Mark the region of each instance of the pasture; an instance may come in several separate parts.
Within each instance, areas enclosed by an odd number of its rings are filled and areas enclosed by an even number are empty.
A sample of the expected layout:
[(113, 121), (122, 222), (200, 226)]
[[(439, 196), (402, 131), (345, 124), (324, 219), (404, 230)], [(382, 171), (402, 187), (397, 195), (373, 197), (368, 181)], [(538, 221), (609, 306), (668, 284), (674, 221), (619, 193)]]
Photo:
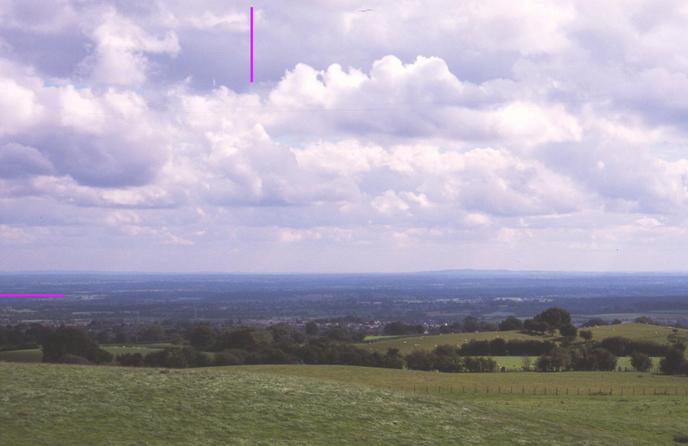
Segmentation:
[[(0, 444), (25, 445), (71, 444), (151, 445), (252, 444), (317, 445), (392, 444), (409, 445), (462, 444), (522, 444), (651, 445), (672, 444), (672, 436), (688, 432), (688, 395), (556, 395), (505, 393), (451, 393), (440, 389), (463, 384), (487, 387), (512, 385), (571, 386), (627, 386), (664, 387), (688, 390), (688, 379), (647, 374), (583, 372), (543, 374), (531, 373), (455, 374), (338, 366), (247, 366), (178, 370), (139, 369), (115, 367), (0, 363)], [(414, 385), (439, 386), (439, 391), (408, 390)]]
[[(508, 340), (512, 339), (527, 340), (557, 340), (558, 336), (542, 336), (532, 335), (515, 331), (491, 331), (487, 332), (465, 333), (457, 333), (421, 336), (392, 337), (360, 344), (364, 348), (384, 353), (390, 348), (398, 348), (402, 354), (406, 354), (416, 350), (431, 350), (438, 346), (447, 344), (457, 346), (472, 340), (491, 340), (497, 338)], [(652, 341), (663, 344), (668, 343), (668, 336), (676, 334), (680, 340), (688, 341), (688, 329), (677, 329), (675, 334), (673, 327), (634, 323), (621, 324), (588, 328), (593, 334), (593, 340), (600, 340), (608, 337), (621, 336), (636, 340)], [(582, 337), (577, 339), (582, 342)]]
[[(13, 350), (0, 352), (0, 361), (23, 362), (42, 362), (42, 351), (38, 348), (36, 349)], [(152, 344), (150, 345), (102, 345), (101, 347), (116, 356), (121, 354), (130, 353), (139, 353), (143, 355), (162, 349), (164, 347), (172, 344)]]
[(554, 337), (542, 336), (534, 336), (516, 331), (489, 331), (491, 332), (459, 333), (419, 336), (395, 337), (367, 343), (359, 344), (360, 347), (383, 353), (390, 348), (395, 348), (399, 349), (401, 353), (406, 354), (416, 350), (431, 350), (438, 346), (447, 344), (458, 346), (471, 340), (491, 340), (499, 337), (508, 340), (512, 339), (527, 340), (551, 340), (555, 339)]

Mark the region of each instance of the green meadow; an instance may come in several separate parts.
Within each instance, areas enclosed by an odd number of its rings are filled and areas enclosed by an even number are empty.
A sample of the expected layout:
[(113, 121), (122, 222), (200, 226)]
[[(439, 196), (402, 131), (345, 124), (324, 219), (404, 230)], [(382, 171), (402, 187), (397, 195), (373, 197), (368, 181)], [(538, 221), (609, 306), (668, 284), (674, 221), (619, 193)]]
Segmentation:
[[(164, 344), (139, 345), (103, 345), (101, 347), (116, 356), (121, 354), (130, 353), (139, 353), (143, 355), (162, 349), (173, 344)], [(0, 352), (0, 361), (25, 362), (41, 362), (43, 357), (41, 349), (36, 349), (14, 350)]]
[[(509, 444), (652, 445), (673, 444), (673, 436), (688, 433), (688, 378), (672, 377), (648, 374), (595, 372), (459, 374), (338, 366), (250, 366), (176, 370), (43, 364), (0, 363), (0, 444), (15, 445), (299, 445), (452, 445)], [(563, 388), (627, 388), (627, 393), (564, 394)], [(548, 394), (520, 392), (520, 388), (549, 388)], [(668, 395), (653, 395), (652, 389), (671, 389)], [(459, 387), (491, 390), (458, 392)], [(635, 387), (636, 395), (628, 394)]]
[[(366, 348), (384, 353), (390, 348), (398, 348), (404, 355), (415, 350), (431, 350), (440, 345), (448, 344), (458, 346), (471, 340), (491, 340), (497, 338), (502, 338), (506, 340), (516, 339), (523, 340), (556, 340), (557, 336), (539, 336), (531, 335), (517, 331), (493, 331), (489, 332), (465, 333), (453, 333), (449, 334), (384, 338), (380, 340), (376, 340), (360, 345)], [(659, 343), (668, 343), (668, 335), (673, 335), (675, 330), (671, 327), (636, 323), (627, 323), (615, 325), (594, 327), (588, 329), (593, 332), (593, 340), (599, 340), (614, 336), (621, 336), (636, 340), (653, 341)], [(679, 339), (688, 340), (688, 329), (675, 329)]]

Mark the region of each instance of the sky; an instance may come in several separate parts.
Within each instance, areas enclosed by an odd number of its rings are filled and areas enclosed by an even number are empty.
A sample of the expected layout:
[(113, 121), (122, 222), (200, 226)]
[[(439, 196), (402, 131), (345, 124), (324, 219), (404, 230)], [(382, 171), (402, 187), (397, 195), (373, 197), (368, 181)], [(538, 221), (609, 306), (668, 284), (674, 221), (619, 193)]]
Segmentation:
[[(450, 269), (495, 269), (585, 271), (687, 271), (688, 255), (688, 4), (682, 1), (296, 0), (285, 1), (155, 0), (0, 0), (0, 270), (76, 270), (166, 272), (381, 272)], [(249, 82), (249, 6), (255, 7), (255, 83)]]

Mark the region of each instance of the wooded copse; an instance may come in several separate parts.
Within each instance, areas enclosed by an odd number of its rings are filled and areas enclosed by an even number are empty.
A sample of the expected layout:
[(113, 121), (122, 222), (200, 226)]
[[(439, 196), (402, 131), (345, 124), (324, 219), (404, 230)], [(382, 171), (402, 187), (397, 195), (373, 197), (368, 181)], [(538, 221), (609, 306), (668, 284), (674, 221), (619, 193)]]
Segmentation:
[[(41, 345), (44, 362), (57, 362), (106, 364), (114, 361), (124, 366), (172, 367), (176, 368), (252, 364), (331, 364), (441, 371), (446, 372), (492, 372), (498, 370), (497, 363), (490, 356), (538, 356), (534, 363), (523, 368), (547, 372), (571, 370), (616, 370), (618, 356), (631, 356), (633, 367), (640, 372), (652, 368), (652, 356), (663, 356), (660, 366), (661, 372), (671, 374), (688, 374), (688, 366), (684, 358), (684, 345), (679, 343), (664, 344), (648, 341), (638, 341), (618, 336), (595, 340), (586, 335), (581, 342), (575, 342), (570, 317), (567, 311), (553, 306), (523, 323), (521, 330), (536, 337), (559, 330), (562, 337), (555, 339), (504, 339), (499, 337), (489, 340), (471, 340), (458, 346), (440, 345), (431, 351), (421, 350), (404, 355), (393, 347), (383, 354), (354, 344), (361, 339), (361, 333), (349, 329), (344, 325), (327, 326), (322, 329), (312, 322), (299, 326), (282, 323), (264, 327), (228, 327), (218, 328), (205, 323), (195, 324), (175, 332), (174, 344), (168, 344), (150, 353), (126, 353), (115, 356), (99, 347), (95, 338), (84, 329), (73, 327), (46, 327), (36, 324), (20, 329), (16, 327), (4, 327), (0, 329), (0, 349), (15, 345), (29, 346), (35, 343)], [(420, 325), (394, 323), (386, 325), (390, 332), (420, 331)], [(162, 333), (158, 324), (141, 327), (141, 332)], [(518, 325), (512, 316), (499, 323), (502, 328)]]

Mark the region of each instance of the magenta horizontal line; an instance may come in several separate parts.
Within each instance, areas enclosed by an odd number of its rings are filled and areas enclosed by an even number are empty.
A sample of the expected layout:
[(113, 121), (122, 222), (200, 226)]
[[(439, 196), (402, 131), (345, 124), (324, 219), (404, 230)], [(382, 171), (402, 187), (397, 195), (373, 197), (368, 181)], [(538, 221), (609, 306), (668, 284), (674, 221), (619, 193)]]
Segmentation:
[(0, 297), (64, 297), (64, 294), (52, 293), (0, 293)]

